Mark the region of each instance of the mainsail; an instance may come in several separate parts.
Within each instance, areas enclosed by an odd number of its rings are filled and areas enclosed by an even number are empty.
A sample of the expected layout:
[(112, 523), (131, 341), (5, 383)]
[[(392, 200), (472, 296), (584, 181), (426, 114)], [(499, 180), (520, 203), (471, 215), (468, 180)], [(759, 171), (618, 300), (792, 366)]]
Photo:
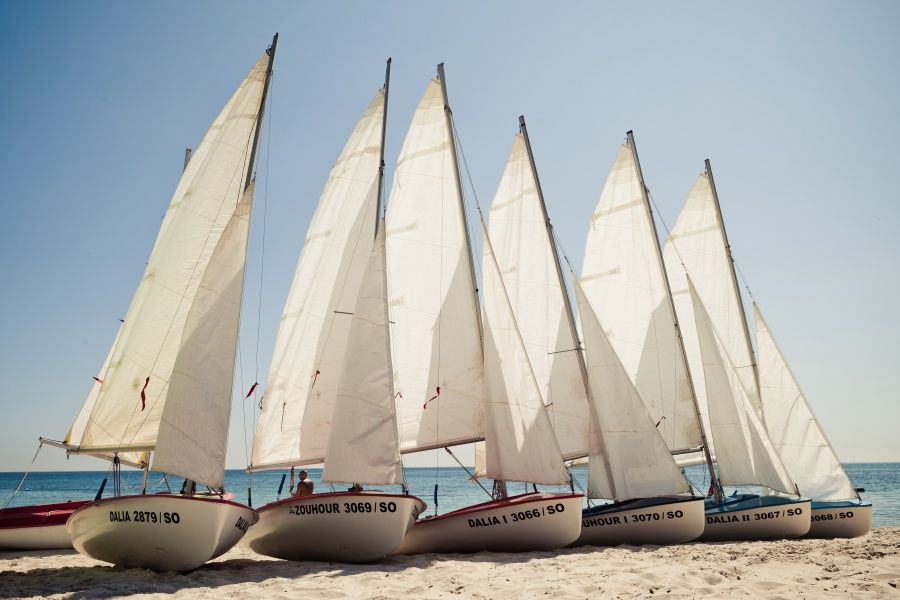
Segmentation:
[(391, 332), (402, 451), (409, 452), (475, 441), (484, 438), (483, 412), (484, 390), (483, 363), (475, 293), (455, 164), (440, 80), (435, 77), (428, 85), (414, 115), (398, 160), (386, 217), (388, 281), (392, 328)]
[(384, 90), (379, 90), (362, 115), (330, 173), (309, 227), (290, 291), (282, 314), (262, 403), (262, 409), (255, 434), (250, 468), (254, 470), (323, 462), (332, 420), (332, 414), (355, 302), (372, 246), (375, 230), (384, 107)]
[(323, 481), (380, 484), (402, 484), (404, 480), (400, 456), (396, 409), (390, 348), (384, 241), (384, 228), (380, 227), (378, 232), (353, 312), (332, 420), (331, 434), (326, 448)]
[[(183, 175), (167, 211), (143, 277), (134, 296), (114, 346), (98, 393), (86, 401), (94, 404), (83, 430), (77, 451), (81, 453), (129, 452), (155, 449), (163, 454), (177, 450), (165, 447), (169, 437), (158, 437), (164, 415), (181, 411), (176, 405), (199, 401), (196, 397), (183, 395), (171, 387), (187, 357), (202, 362), (195, 336), (209, 334), (205, 321), (218, 311), (219, 292), (231, 286), (218, 287), (227, 270), (220, 271), (216, 254), (234, 216), (242, 208), (245, 188), (258, 134), (259, 120), (271, 59), (268, 52), (260, 58), (208, 130)], [(231, 387), (223, 385), (204, 391), (204, 402), (227, 408), (230, 403)], [(199, 467), (202, 482), (220, 487), (222, 467)], [(192, 477), (196, 466), (188, 459), (172, 467), (172, 472)], [(235, 350), (219, 344), (214, 351), (219, 356), (233, 356)], [(192, 424), (171, 422), (193, 437)]]
[(755, 302), (753, 306), (758, 347), (760, 390), (768, 432), (785, 465), (804, 494), (818, 500), (839, 500), (859, 497), (817, 420), (808, 401), (799, 386), (759, 309)]
[(728, 354), (690, 278), (687, 280), (702, 358), (702, 371), (705, 377), (710, 428), (715, 447), (719, 478), (723, 485), (759, 485), (789, 494), (797, 494), (797, 487), (787, 471), (760, 418), (750, 399), (750, 395)]
[(701, 406), (705, 404), (707, 395), (702, 376), (700, 349), (694, 325), (694, 317), (685, 272), (689, 275), (729, 356), (732, 360), (753, 405), (762, 414), (754, 371), (754, 361), (744, 322), (743, 305), (733, 278), (731, 256), (713, 186), (708, 171), (700, 174), (688, 196), (665, 245), (664, 256), (674, 300), (682, 330), (687, 358), (695, 376), (695, 387)]
[(588, 474), (588, 497), (620, 500), (690, 492), (689, 485), (677, 466), (638, 392), (612, 346), (578, 279), (572, 275), (582, 328), (591, 396), (591, 443)]
[(686, 360), (679, 342), (662, 263), (659, 258), (656, 235), (650, 211), (646, 201), (632, 147), (627, 143), (622, 145), (612, 166), (593, 216), (587, 239), (581, 281), (586, 295), (602, 323), (607, 327), (606, 333), (672, 452), (698, 448), (702, 441)]
[[(560, 449), (565, 459), (586, 456), (588, 452), (590, 424), (585, 386), (577, 360), (577, 345), (567, 319), (564, 294), (557, 271), (556, 259), (548, 232), (537, 184), (523, 133), (515, 135), (506, 166), (490, 209), (490, 238), (503, 281), (530, 363), (555, 431)], [(486, 280), (492, 268), (486, 262), (483, 268)]]

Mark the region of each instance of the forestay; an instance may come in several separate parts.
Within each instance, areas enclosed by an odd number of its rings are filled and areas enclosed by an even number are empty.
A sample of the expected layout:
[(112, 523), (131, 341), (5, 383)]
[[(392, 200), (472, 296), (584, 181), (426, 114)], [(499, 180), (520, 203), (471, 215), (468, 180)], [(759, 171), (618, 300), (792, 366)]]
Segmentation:
[(400, 457), (390, 349), (384, 243), (385, 237), (383, 226), (377, 234), (355, 306), (347, 341), (345, 359), (342, 366), (331, 431), (326, 449), (323, 481), (380, 484), (400, 484), (404, 481)]
[(548, 233), (534, 176), (523, 135), (516, 133), (505, 170), (490, 210), (490, 236), (494, 252), (527, 353), (554, 428), (560, 448), (566, 459), (588, 454), (589, 419), (586, 391), (577, 360), (577, 345), (565, 314), (565, 302)]
[(757, 338), (761, 395), (767, 429), (788, 470), (804, 494), (816, 500), (839, 500), (859, 497), (814, 415), (811, 406), (800, 388), (757, 305), (753, 304)]
[(665, 245), (664, 258), (683, 336), (685, 349), (693, 373), (698, 374), (694, 379), (695, 387), (701, 406), (706, 403), (706, 393), (700, 372), (701, 358), (685, 271), (690, 277), (730, 358), (733, 362), (754, 407), (760, 412), (759, 396), (753, 371), (753, 362), (743, 324), (743, 304), (732, 282), (731, 261), (725, 239), (724, 225), (721, 221), (708, 175), (704, 172), (700, 174), (688, 196)]
[(384, 91), (379, 89), (359, 120), (329, 175), (307, 232), (291, 288), (282, 313), (262, 403), (262, 409), (254, 437), (250, 470), (282, 467), (322, 462), (331, 426), (333, 409), (354, 306), (375, 233), (384, 102)]
[(129, 307), (93, 407), (80, 441), (78, 452), (152, 450), (156, 445), (160, 421), (169, 395), (169, 384), (177, 358), (185, 342), (186, 323), (212, 255), (234, 213), (242, 194), (251, 154), (269, 58), (265, 53), (255, 65), (208, 130), (189, 163), (172, 198), (141, 281)]
[(723, 485), (759, 485), (790, 494), (797, 494), (797, 488), (784, 466), (733, 365), (727, 354), (699, 296), (688, 277), (689, 294), (692, 300), (697, 333), (700, 346), (708, 400), (708, 417), (715, 446), (719, 478)]
[(249, 185), (215, 248), (186, 320), (182, 343), (173, 368), (167, 400), (161, 419), (153, 462), (153, 470), (176, 474), (205, 484), (215, 489), (224, 489), (224, 469), (238, 332), (253, 195), (256, 182)]
[(563, 484), (569, 481), (560, 449), (513, 313), (499, 268), (493, 257), (488, 233), (484, 231), (484, 251), (483, 262), (484, 366), (487, 406), (485, 441), (486, 475), (494, 479), (550, 484)]
[(578, 280), (573, 275), (573, 281), (584, 342), (591, 397), (591, 443), (588, 467), (588, 497), (621, 500), (690, 492), (689, 485), (672, 458), (663, 439), (623, 365), (619, 359)]
[(701, 438), (684, 356), (678, 338), (650, 212), (644, 199), (632, 148), (623, 143), (612, 166), (593, 216), (587, 239), (581, 280), (585, 293), (606, 328), (607, 335), (655, 421), (671, 451), (700, 447)]
[(428, 85), (414, 115), (397, 163), (387, 214), (387, 261), (392, 329), (393, 355), (402, 451), (407, 452), (474, 441), (484, 437), (483, 410), (484, 388), (483, 363), (472, 273), (445, 115), (440, 81), (435, 77)]

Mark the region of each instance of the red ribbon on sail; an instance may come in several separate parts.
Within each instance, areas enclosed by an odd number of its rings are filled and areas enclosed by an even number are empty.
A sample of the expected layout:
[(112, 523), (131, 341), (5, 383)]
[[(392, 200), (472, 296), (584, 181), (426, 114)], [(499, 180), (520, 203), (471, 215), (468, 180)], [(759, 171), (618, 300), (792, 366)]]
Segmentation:
[(439, 397), (441, 392), (441, 390), (440, 386), (436, 386), (436, 394), (433, 396), (423, 404), (423, 409), (426, 409), (428, 404)]
[(313, 375), (313, 380), (311, 384), (311, 388), (314, 387), (317, 380), (318, 375), (321, 373), (320, 370), (316, 370), (314, 376)]
[(253, 393), (257, 387), (258, 386), (258, 382), (254, 382), (247, 393), (245, 397), (245, 400), (250, 398)]
[(150, 381), (150, 377), (148, 376), (145, 381), (144, 385), (140, 392), (141, 402), (141, 411), (144, 411), (145, 407), (146, 400), (145, 391), (148, 386)]

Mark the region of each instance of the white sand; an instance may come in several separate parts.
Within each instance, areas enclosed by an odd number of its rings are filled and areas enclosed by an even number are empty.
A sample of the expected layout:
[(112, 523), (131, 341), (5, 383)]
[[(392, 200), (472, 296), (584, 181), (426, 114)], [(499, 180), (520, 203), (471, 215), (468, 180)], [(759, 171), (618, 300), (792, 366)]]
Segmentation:
[(240, 546), (191, 574), (159, 574), (145, 570), (113, 568), (71, 552), (0, 553), (0, 598), (37, 597), (72, 598), (175, 596), (208, 599), (245, 597), (270, 598), (504, 598), (519, 600), (536, 597), (563, 598), (669, 598), (746, 596), (789, 599), (829, 597), (900, 598), (900, 528), (880, 528), (861, 539), (698, 544), (664, 547), (587, 548), (522, 554), (430, 555), (396, 558), (369, 565), (342, 565), (327, 563), (294, 563), (263, 558)]

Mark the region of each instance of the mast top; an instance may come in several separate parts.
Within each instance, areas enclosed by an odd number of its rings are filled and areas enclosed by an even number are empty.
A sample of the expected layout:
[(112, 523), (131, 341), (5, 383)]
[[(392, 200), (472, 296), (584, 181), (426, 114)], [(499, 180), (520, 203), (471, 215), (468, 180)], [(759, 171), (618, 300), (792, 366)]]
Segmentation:
[[(266, 49), (266, 54), (273, 57), (275, 53), (277, 45), (279, 34), (280, 33), (276, 32), (273, 37), (270, 47)], [(271, 70), (271, 63), (270, 68)]]

